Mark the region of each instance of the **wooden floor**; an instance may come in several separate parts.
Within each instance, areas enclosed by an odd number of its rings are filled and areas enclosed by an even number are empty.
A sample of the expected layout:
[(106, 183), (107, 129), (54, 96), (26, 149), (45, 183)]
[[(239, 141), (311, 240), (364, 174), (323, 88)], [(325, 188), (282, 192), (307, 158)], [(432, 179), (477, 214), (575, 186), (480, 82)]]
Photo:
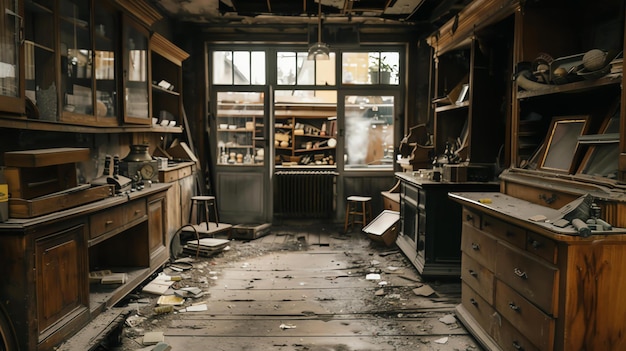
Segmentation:
[[(342, 350), (481, 350), (476, 342), (453, 316), (453, 311), (460, 298), (460, 281), (424, 281), (397, 248), (374, 243), (358, 230), (345, 235), (319, 225), (274, 227), (268, 235), (249, 242), (233, 241), (230, 250), (210, 258), (200, 258), (194, 264), (194, 268), (184, 275), (184, 285), (200, 287), (206, 292), (205, 296), (185, 303), (207, 303), (207, 311), (175, 313), (154, 316), (133, 330), (163, 332), (165, 341), (173, 351), (214, 350)], [(115, 350), (138, 350), (143, 348), (141, 335), (125, 332), (124, 345)], [(431, 296), (419, 295), (430, 288), (435, 289)]]

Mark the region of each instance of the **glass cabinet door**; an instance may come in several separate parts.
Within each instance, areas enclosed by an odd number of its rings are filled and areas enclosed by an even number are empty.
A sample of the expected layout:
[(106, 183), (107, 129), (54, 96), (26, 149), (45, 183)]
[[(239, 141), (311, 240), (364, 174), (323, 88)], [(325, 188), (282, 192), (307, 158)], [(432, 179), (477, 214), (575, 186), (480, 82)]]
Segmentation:
[(0, 19), (0, 104), (3, 110), (10, 112), (20, 113), (24, 113), (24, 104), (19, 101), (23, 99), (23, 90), (20, 77), (22, 68), (20, 64), (21, 33), (22, 19), (18, 12), (17, 0), (0, 0), (1, 9), (3, 9)]
[(54, 20), (54, 16), (56, 9), (54, 0), (30, 0), (25, 2), (25, 40), (24, 44), (25, 56), (25, 93), (29, 108), (26, 113), (29, 118), (54, 121), (58, 120), (58, 92), (56, 78), (57, 69), (55, 60), (56, 42), (56, 28)]
[(98, 119), (99, 125), (114, 125), (118, 124), (117, 115), (117, 77), (116, 73), (118, 65), (117, 54), (119, 46), (119, 39), (118, 41), (120, 23), (119, 18), (115, 10), (101, 1), (95, 2), (94, 29), (94, 43), (95, 47), (94, 56), (94, 68), (96, 99), (96, 115)]
[(142, 28), (128, 19), (125, 24), (123, 37), (124, 53), (124, 121), (128, 123), (145, 124), (151, 123), (149, 105), (150, 83), (148, 75), (148, 33), (146, 29)]
[(61, 120), (68, 122), (85, 122), (87, 115), (94, 115), (92, 71), (92, 44), (90, 32), (90, 1), (74, 0), (61, 0), (59, 12), (61, 71), (61, 85), (63, 110), (61, 114)]
[(264, 123), (265, 110), (264, 105), (264, 93), (258, 92), (218, 92), (217, 97), (218, 104), (216, 120), (217, 134), (217, 164), (222, 165), (229, 165), (236, 166), (251, 165), (258, 166), (264, 164), (265, 141), (264, 132), (265, 128)]

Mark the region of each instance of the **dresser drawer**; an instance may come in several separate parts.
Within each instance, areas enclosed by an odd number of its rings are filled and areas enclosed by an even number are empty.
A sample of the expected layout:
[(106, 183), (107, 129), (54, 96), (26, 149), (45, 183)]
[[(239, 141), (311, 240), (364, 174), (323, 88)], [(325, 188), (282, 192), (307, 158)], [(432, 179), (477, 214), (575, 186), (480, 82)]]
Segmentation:
[(480, 325), (483, 329), (488, 331), (498, 327), (500, 318), (495, 312), (495, 309), (488, 303), (475, 291), (467, 284), (463, 282), (461, 287), (462, 291), (462, 300), (461, 302), (464, 307)]
[(462, 267), (461, 276), (462, 282), (468, 285), (482, 297), (485, 301), (491, 305), (493, 305), (494, 299), (494, 286), (495, 282), (493, 273), (466, 254), (462, 253)]
[(90, 216), (90, 238), (92, 239), (111, 231), (122, 227), (128, 223), (140, 218), (146, 215), (145, 201), (135, 201), (130, 203), (112, 208), (108, 210), (94, 214), (95, 215)]
[(461, 243), (461, 251), (469, 256), (490, 271), (494, 271), (495, 263), (496, 241), (493, 237), (486, 235), (474, 227), (466, 223), (463, 224)]
[(558, 276), (559, 272), (557, 268), (542, 261), (522, 251), (512, 248), (500, 242), (498, 244), (496, 260), (496, 277), (510, 286), (539, 307), (545, 312), (551, 316), (558, 317), (557, 310)]
[(486, 215), (482, 217), (482, 230), (495, 236), (496, 238), (507, 241), (520, 248), (525, 248), (526, 242), (526, 233), (524, 229), (515, 226), (490, 216)]
[(462, 223), (466, 223), (476, 228), (480, 228), (480, 224), (481, 218), (480, 214), (477, 213), (469, 210), (467, 208), (463, 207), (462, 214)]
[(554, 340), (555, 320), (547, 315), (511, 288), (499, 280), (496, 283), (496, 300), (495, 307), (497, 312), (499, 313), (513, 325), (535, 345), (541, 350), (550, 351), (553, 349)]
[(181, 179), (186, 177), (192, 174), (192, 167), (190, 166), (188, 167), (184, 167), (178, 170), (178, 179)]
[(489, 331), (490, 335), (500, 346), (502, 351), (548, 351), (553, 349), (544, 350), (535, 346), (510, 323), (496, 312), (493, 313), (500, 318), (498, 325)]
[(544, 259), (550, 263), (555, 264), (557, 263), (557, 257), (558, 247), (556, 242), (541, 235), (532, 232), (528, 232), (527, 235), (526, 250)]

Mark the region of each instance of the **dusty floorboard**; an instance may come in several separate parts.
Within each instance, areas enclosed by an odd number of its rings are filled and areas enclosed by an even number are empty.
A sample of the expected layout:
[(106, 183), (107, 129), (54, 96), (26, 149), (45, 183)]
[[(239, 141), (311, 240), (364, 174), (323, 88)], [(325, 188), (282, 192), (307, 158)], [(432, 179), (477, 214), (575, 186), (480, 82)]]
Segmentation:
[[(296, 350), (300, 351), (431, 350), (447, 351), (460, 350), (480, 350), (479, 346), (456, 319), (444, 322), (439, 319), (451, 316), (460, 299), (460, 281), (425, 282), (397, 249), (374, 244), (365, 236), (357, 232), (344, 235), (330, 230), (311, 227), (274, 228), (270, 234), (249, 242), (233, 242), (232, 249), (214, 257), (197, 259), (193, 269), (183, 274), (183, 285), (201, 287), (206, 293), (203, 297), (185, 304), (206, 303), (207, 311), (150, 315), (151, 306), (141, 308), (147, 320), (133, 328), (127, 327), (122, 346), (112, 349), (121, 351), (142, 350), (142, 331), (161, 331), (173, 351), (216, 350)], [(433, 288), (435, 292), (429, 296), (418, 295), (413, 290), (424, 286)], [(379, 274), (381, 279), (368, 279), (368, 274)]]

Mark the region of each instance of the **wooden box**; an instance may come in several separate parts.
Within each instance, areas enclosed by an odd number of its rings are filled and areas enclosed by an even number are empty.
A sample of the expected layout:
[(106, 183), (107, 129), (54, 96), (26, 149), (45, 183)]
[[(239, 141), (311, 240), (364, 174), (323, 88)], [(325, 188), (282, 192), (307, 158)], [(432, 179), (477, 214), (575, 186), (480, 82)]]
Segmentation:
[(72, 192), (67, 192), (31, 199), (9, 198), (9, 212), (11, 218), (32, 218), (64, 210), (106, 198), (113, 195), (115, 190), (113, 185), (103, 185), (92, 187), (79, 190)]
[(363, 232), (367, 234), (370, 239), (374, 241), (381, 242), (388, 246), (392, 246), (396, 241), (398, 229), (397, 225), (400, 218), (400, 213), (396, 211), (384, 210), (371, 222), (362, 229)]
[(76, 162), (89, 160), (89, 148), (54, 148), (48, 149), (17, 151), (4, 153), (5, 168), (5, 175), (11, 198), (30, 199), (77, 187)]
[(270, 232), (271, 224), (267, 223), (262, 224), (241, 224), (233, 226), (233, 230), (231, 232), (231, 238), (239, 239), (252, 240), (266, 235)]

